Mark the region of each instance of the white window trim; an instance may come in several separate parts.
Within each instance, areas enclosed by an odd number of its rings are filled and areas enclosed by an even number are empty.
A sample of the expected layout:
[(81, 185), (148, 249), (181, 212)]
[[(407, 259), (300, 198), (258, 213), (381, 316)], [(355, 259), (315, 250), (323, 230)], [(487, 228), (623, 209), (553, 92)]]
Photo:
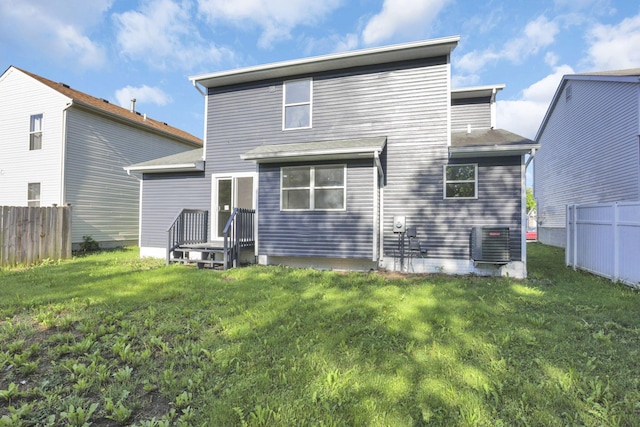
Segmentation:
[[(280, 168), (280, 211), (287, 212), (309, 212), (313, 211), (318, 212), (342, 212), (347, 210), (347, 169), (346, 164), (326, 164), (328, 165), (296, 166), (284, 166)], [(315, 208), (315, 189), (343, 189), (343, 207), (334, 209), (325, 209)], [(343, 186), (329, 186), (315, 187), (315, 167), (343, 167)], [(287, 168), (300, 168), (303, 167), (308, 167), (310, 170), (310, 183), (309, 187), (298, 187), (284, 188), (283, 181), (283, 170)], [(305, 189), (309, 189), (309, 209), (299, 209), (283, 208), (283, 190), (294, 190), (298, 190)]]
[[(308, 129), (312, 128), (313, 120), (313, 78), (301, 78), (303, 79), (288, 80), (283, 82), (283, 91), (282, 114), (282, 130), (286, 131), (304, 129)], [(298, 81), (310, 81), (309, 88), (309, 102), (303, 102), (287, 104), (286, 101), (286, 89), (287, 83), (297, 82)], [(286, 107), (302, 106), (305, 105), (309, 105), (309, 125), (304, 127), (296, 127), (286, 128)]]
[[(478, 164), (470, 164), (449, 164), (443, 165), (443, 199), (448, 200), (473, 200), (478, 199)], [(460, 181), (462, 180), (452, 181), (447, 181), (447, 174), (446, 176), (447, 167), (452, 166), (474, 166), (474, 181), (473, 179), (474, 187), (474, 197), (447, 197), (447, 184), (452, 183), (464, 183), (473, 182), (468, 180)]]
[[(42, 145), (43, 141), (42, 140), (44, 125), (44, 113), (37, 113), (35, 114), (31, 114), (29, 117), (29, 151), (37, 151), (42, 149)], [(40, 133), (40, 148), (34, 149), (31, 148), (31, 141), (32, 135), (37, 134), (35, 133)], [(40, 125), (40, 129), (41, 130), (37, 131), (32, 130), (31, 126), (32, 122), (32, 118), (35, 116), (41, 116)]]

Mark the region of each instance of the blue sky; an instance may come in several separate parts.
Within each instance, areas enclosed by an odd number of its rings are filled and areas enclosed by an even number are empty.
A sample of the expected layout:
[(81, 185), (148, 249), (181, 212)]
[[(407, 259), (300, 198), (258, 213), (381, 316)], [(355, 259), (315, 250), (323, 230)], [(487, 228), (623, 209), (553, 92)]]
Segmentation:
[(456, 35), (462, 38), (452, 57), (453, 86), (458, 87), (505, 83), (507, 87), (498, 94), (498, 126), (532, 139), (563, 74), (640, 67), (640, 4), (633, 0), (377, 0), (0, 0), (0, 66), (3, 70), (14, 65), (85, 92), (128, 107), (130, 98), (136, 97), (138, 111), (203, 137), (203, 98), (191, 85), (188, 76), (247, 66), (344, 51)]

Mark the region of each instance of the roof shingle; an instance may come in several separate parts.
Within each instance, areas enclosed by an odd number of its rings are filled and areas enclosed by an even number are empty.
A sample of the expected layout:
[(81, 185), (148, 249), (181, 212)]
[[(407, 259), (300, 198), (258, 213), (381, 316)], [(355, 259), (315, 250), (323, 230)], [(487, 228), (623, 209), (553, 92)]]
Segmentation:
[(199, 138), (181, 129), (176, 128), (165, 123), (150, 118), (130, 110), (111, 103), (104, 99), (97, 98), (72, 88), (67, 85), (53, 81), (14, 66), (14, 68), (51, 88), (65, 96), (69, 97), (76, 103), (90, 107), (140, 125), (185, 141), (197, 146), (202, 146), (202, 140)]

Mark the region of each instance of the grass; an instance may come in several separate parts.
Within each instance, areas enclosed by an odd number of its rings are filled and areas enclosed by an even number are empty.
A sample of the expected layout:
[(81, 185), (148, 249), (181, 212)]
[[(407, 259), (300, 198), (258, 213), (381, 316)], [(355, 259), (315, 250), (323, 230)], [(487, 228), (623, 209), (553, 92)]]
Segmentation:
[(61, 262), (47, 262), (32, 268), (0, 270), (0, 426), (107, 425), (333, 426), (352, 425), (391, 426), (568, 426), (640, 426), (640, 308), (640, 292), (564, 266), (562, 250), (535, 244), (529, 246), (529, 280), (440, 275), (395, 277), (378, 273), (344, 273), (256, 266), (222, 272), (164, 265), (158, 261), (138, 259), (135, 249), (99, 253)]

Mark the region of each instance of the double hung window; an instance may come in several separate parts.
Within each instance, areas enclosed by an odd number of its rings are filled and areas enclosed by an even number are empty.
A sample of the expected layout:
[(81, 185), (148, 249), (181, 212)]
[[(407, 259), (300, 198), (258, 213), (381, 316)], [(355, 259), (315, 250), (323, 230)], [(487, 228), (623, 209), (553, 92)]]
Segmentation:
[(29, 150), (40, 150), (42, 147), (42, 130), (43, 114), (38, 114), (30, 116), (30, 130), (29, 135), (30, 139), (29, 144)]
[(472, 199), (477, 198), (477, 165), (473, 164), (463, 164), (461, 165), (446, 165), (444, 173), (444, 199), (451, 199), (456, 198), (461, 199)]
[(344, 210), (346, 203), (346, 165), (326, 165), (324, 166), (298, 166), (281, 168), (281, 210)]
[(28, 187), (27, 202), (28, 207), (40, 207), (40, 195), (41, 187), (40, 183), (28, 183)]
[(311, 128), (312, 106), (312, 79), (304, 79), (284, 82), (283, 117), (283, 130), (293, 129)]

